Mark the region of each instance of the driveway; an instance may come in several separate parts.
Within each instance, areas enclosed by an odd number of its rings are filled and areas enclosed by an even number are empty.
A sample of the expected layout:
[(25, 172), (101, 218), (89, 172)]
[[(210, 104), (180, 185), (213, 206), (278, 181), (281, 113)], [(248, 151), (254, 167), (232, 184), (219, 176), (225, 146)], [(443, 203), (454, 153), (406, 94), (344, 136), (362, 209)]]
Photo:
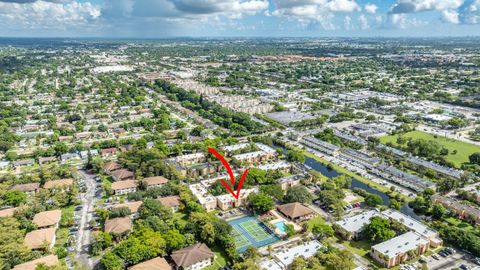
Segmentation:
[(85, 185), (87, 189), (85, 193), (81, 194), (82, 208), (80, 211), (80, 219), (76, 245), (75, 252), (75, 256), (78, 261), (89, 269), (93, 269), (94, 262), (89, 256), (88, 252), (90, 244), (92, 240), (91, 233), (89, 226), (89, 222), (93, 219), (93, 215), (95, 210), (95, 202), (96, 182), (94, 179), (94, 175), (91, 175), (80, 169), (79, 173), (85, 182)]

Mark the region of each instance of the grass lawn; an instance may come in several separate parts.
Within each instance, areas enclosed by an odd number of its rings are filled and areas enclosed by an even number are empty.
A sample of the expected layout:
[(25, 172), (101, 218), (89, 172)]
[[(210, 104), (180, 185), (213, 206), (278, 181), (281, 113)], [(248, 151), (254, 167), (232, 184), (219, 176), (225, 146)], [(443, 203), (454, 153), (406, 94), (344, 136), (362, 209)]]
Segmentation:
[(307, 231), (310, 233), (314, 225), (319, 224), (325, 224), (325, 220), (321, 216), (317, 216), (307, 221)]
[[(380, 138), (381, 143), (385, 144), (389, 142), (396, 146), (397, 146), (397, 140), (398, 136), (402, 136), (406, 138), (421, 139), (435, 141), (443, 147), (449, 150), (449, 154), (446, 158), (446, 160), (452, 162), (456, 167), (460, 167), (464, 163), (468, 163), (469, 161), (468, 157), (472, 154), (476, 152), (480, 152), (480, 146), (457, 140), (439, 136), (438, 135), (436, 139), (433, 134), (428, 133), (420, 131), (414, 131), (399, 135), (401, 134), (387, 136)], [(458, 152), (454, 155), (452, 154), (453, 150)]]
[(177, 223), (182, 227), (184, 227), (188, 222), (188, 220), (186, 218), (186, 214), (179, 212), (175, 212), (173, 215), (176, 221), (176, 223)]
[(454, 226), (468, 231), (475, 232), (475, 228), (473, 227), (469, 224), (453, 217), (450, 217), (445, 219), (446, 222)]
[(371, 244), (366, 240), (361, 240), (359, 241), (344, 241), (343, 240), (342, 245), (346, 247), (346, 249), (355, 254), (357, 254), (363, 257), (367, 255), (371, 247)]
[(204, 269), (206, 270), (216, 270), (220, 267), (222, 267), (226, 265), (227, 261), (225, 252), (217, 247), (210, 249), (215, 253), (216, 257), (214, 261), (211, 266), (210, 266)]

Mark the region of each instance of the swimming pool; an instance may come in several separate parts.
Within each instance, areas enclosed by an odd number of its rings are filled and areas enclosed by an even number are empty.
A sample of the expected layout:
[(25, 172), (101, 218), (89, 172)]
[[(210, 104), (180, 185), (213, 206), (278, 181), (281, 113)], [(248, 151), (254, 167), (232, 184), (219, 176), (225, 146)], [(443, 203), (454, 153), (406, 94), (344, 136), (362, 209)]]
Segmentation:
[(278, 222), (274, 224), (275, 226), (281, 233), (286, 234), (286, 226), (284, 221), (279, 221), (281, 222)]

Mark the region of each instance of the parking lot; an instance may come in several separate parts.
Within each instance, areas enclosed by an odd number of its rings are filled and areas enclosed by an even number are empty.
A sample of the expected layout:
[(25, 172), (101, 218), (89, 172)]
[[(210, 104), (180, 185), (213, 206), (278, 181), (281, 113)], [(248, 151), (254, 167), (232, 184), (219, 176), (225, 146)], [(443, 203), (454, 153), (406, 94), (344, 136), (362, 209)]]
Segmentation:
[(426, 257), (426, 262), (429, 270), (437, 270), (458, 269), (462, 269), (460, 268), (463, 264), (469, 268), (466, 269), (473, 269), (478, 266), (474, 262), (474, 257), (460, 251), (458, 251), (453, 254), (449, 255), (445, 257), (441, 256), (437, 253), (430, 256)]

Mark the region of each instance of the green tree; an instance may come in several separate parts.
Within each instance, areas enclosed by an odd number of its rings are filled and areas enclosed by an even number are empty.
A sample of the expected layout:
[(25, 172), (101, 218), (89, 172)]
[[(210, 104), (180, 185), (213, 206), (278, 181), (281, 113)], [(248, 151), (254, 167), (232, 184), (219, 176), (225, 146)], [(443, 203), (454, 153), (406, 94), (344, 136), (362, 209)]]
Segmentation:
[(326, 238), (330, 237), (334, 235), (334, 231), (332, 227), (330, 225), (326, 224), (314, 224), (314, 225), (312, 228), (312, 232), (315, 237), (319, 240), (322, 240)]
[(275, 204), (272, 198), (269, 196), (262, 193), (258, 194), (252, 193), (246, 198), (248, 203), (252, 208), (255, 212), (264, 213), (274, 208)]
[(15, 207), (18, 206), (23, 203), (26, 202), (27, 196), (25, 193), (17, 190), (13, 191), (8, 191), (4, 196), (4, 202), (6, 205), (15, 206)]
[(301, 151), (292, 150), (288, 150), (287, 153), (287, 158), (288, 160), (293, 162), (304, 163), (305, 161), (305, 157)]
[(443, 205), (439, 204), (434, 204), (432, 208), (432, 216), (437, 219), (441, 219), (446, 216), (447, 210)]
[(371, 218), (370, 223), (364, 226), (363, 231), (363, 235), (364, 235), (373, 243), (378, 243), (386, 241), (394, 237), (395, 236), (395, 232), (394, 231), (390, 229), (391, 225), (389, 220), (379, 217), (375, 217)]
[(383, 203), (383, 199), (378, 194), (374, 194), (370, 193), (365, 197), (365, 202), (368, 206), (372, 207), (376, 207), (377, 205), (381, 205)]
[(260, 186), (260, 192), (264, 193), (276, 199), (281, 201), (282, 200), (284, 196), (284, 192), (281, 187), (280, 185), (272, 184), (270, 185), (264, 185)]
[(291, 224), (285, 224), (285, 232), (289, 238), (290, 237), (291, 237), (295, 235), (295, 230), (293, 225)]
[(306, 261), (304, 257), (305, 256), (299, 256), (294, 258), (290, 267), (291, 270), (304, 270), (306, 265)]
[(480, 165), (480, 152), (478, 152), (471, 154), (469, 157), (469, 159), (470, 163)]
[(306, 203), (310, 203), (312, 199), (312, 194), (308, 191), (306, 187), (299, 185), (300, 186), (295, 186), (289, 189), (286, 194), (284, 200), (288, 203), (295, 202)]
[(257, 260), (261, 255), (256, 247), (252, 246), (248, 246), (244, 253), (243, 254), (244, 259), (249, 260), (247, 259)]
[(107, 252), (102, 258), (100, 261), (101, 265), (102, 265), (103, 269), (108, 270), (120, 270), (124, 269), (124, 264), (122, 259), (114, 253), (112, 252)]

